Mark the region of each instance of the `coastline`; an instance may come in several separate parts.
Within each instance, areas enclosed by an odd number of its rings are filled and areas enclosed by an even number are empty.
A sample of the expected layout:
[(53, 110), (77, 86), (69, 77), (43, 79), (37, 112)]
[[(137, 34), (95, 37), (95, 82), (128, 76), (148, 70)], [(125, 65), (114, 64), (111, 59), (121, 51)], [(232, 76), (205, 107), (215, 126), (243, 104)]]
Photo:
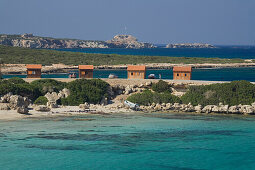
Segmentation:
[(205, 116), (212, 117), (210, 116), (220, 117), (224, 117), (245, 118), (254, 118), (254, 115), (235, 114), (219, 113), (207, 113), (185, 112), (179, 112), (171, 110), (167, 111), (156, 111), (152, 112), (136, 111), (129, 109), (124, 109), (114, 110), (108, 109), (104, 106), (102, 107), (105, 112), (102, 112), (102, 110), (90, 111), (83, 111), (77, 106), (63, 106), (65, 107), (55, 108), (50, 111), (46, 112), (42, 112), (33, 110), (30, 110), (29, 114), (20, 114), (15, 110), (0, 110), (0, 122), (3, 121), (3, 122), (8, 121), (15, 121), (25, 119), (52, 119), (52, 122), (56, 120), (53, 118), (57, 118), (62, 117), (60, 118), (74, 117), (76, 121), (91, 121), (91, 119), (90, 118), (86, 118), (86, 116), (97, 115), (101, 115), (105, 117), (115, 115), (131, 115), (129, 114), (138, 115), (149, 115), (154, 117), (167, 115), (182, 116)]
[[(221, 64), (217, 63), (217, 64), (212, 63), (208, 63), (198, 64), (200, 63), (194, 64), (186, 64), (184, 65), (190, 66), (197, 69), (203, 69), (224, 68), (230, 68), (251, 67), (255, 67), (255, 63), (249, 62), (245, 63), (231, 63)], [(44, 66), (42, 68), (42, 73), (67, 73), (71, 70), (76, 69), (78, 69), (78, 66), (61, 64), (54, 64), (50, 65)], [(4, 64), (1, 69), (2, 74), (25, 74), (26, 72), (26, 64)], [(181, 64), (161, 63), (146, 63), (143, 65), (145, 65), (147, 69), (171, 69), (175, 66), (181, 66), (185, 64)], [(95, 69), (102, 70), (126, 70), (128, 65), (129, 64), (125, 64), (121, 65), (108, 65), (94, 66)]]

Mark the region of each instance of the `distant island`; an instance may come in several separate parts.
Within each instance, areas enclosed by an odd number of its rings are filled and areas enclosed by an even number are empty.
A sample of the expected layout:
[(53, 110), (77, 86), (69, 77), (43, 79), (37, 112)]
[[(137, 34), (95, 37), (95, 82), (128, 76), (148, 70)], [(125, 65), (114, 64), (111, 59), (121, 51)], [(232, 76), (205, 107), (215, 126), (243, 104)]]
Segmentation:
[(166, 48), (216, 48), (216, 47), (210, 44), (195, 43), (183, 43), (179, 44), (170, 44), (166, 45)]
[[(72, 49), (95, 48), (129, 48), (133, 49), (152, 48), (156, 48), (158, 47), (150, 43), (139, 42), (136, 37), (135, 37), (131, 35), (118, 35), (114, 36), (112, 40), (105, 41), (91, 40), (64, 39), (46, 37), (35, 36), (32, 34), (12, 35), (4, 34), (0, 34), (0, 45), (4, 45), (16, 47), (32, 48), (49, 49)], [(216, 48), (212, 45), (208, 44), (201, 44), (195, 43), (193, 44), (169, 44), (164, 48)]]

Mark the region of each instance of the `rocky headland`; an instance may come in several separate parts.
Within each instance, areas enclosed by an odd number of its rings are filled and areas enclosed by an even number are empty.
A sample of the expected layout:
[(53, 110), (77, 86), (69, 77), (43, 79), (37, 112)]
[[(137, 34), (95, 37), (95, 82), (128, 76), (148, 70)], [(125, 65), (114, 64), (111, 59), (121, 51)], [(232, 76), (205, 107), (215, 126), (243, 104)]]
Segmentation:
[(0, 34), (0, 45), (5, 45), (17, 47), (31, 48), (50, 49), (73, 49), (94, 48), (151, 48), (155, 47), (152, 44), (139, 42), (136, 38), (130, 35), (116, 35), (112, 40), (106, 41), (88, 40), (66, 39), (60, 39), (56, 38), (44, 37), (35, 36), (32, 34), (12, 35)]

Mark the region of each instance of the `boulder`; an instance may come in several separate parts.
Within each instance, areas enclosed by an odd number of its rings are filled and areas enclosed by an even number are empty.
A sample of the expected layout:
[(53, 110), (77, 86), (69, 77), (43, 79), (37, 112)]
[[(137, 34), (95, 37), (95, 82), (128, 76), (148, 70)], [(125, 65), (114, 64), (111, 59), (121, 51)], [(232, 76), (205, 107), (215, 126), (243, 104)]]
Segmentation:
[(181, 109), (181, 105), (178, 103), (174, 103), (173, 106), (174, 110), (180, 111), (179, 110)]
[(162, 108), (160, 104), (158, 102), (154, 108), (155, 111), (159, 111), (163, 109)]
[(0, 110), (10, 110), (10, 108), (9, 103), (0, 103)]
[(198, 105), (194, 107), (194, 109), (197, 113), (201, 113), (203, 108), (202, 105)]
[(230, 106), (228, 110), (229, 114), (230, 113), (236, 114), (241, 112), (239, 112), (239, 107), (237, 106)]
[(255, 110), (252, 106), (248, 105), (243, 105), (240, 107), (239, 105), (240, 109), (239, 107), (240, 114), (241, 113), (246, 115), (247, 114), (254, 114), (255, 112)]
[(51, 110), (50, 108), (45, 105), (37, 105), (34, 109), (34, 110), (42, 112), (47, 112)]
[(229, 105), (219, 105), (219, 112), (222, 113), (228, 113)]
[(48, 100), (49, 101), (55, 102), (60, 98), (56, 92), (52, 92), (52, 93), (49, 92), (45, 94), (45, 96)]
[(212, 108), (216, 106), (214, 105), (208, 105), (206, 106), (202, 109), (203, 114), (204, 113), (211, 113), (212, 112)]
[(90, 105), (86, 102), (84, 104), (80, 104), (79, 107), (79, 108), (83, 109), (83, 110), (91, 108), (90, 107)]
[(1, 97), (0, 102), (1, 103), (9, 103), (10, 99), (10, 98), (13, 94), (10, 92)]
[(166, 109), (167, 110), (173, 109), (172, 108), (172, 104), (171, 103), (167, 103), (165, 107)]
[(19, 107), (28, 107), (28, 106), (30, 103), (28, 99), (18, 95), (12, 95), (11, 97), (10, 95), (9, 104), (10, 108), (14, 110), (15, 110)]
[(58, 108), (58, 104), (54, 101), (48, 101), (46, 105), (47, 107), (52, 108)]
[(18, 113), (23, 114), (28, 114), (29, 111), (27, 107), (18, 107), (17, 110)]
[(66, 88), (62, 89), (60, 92), (59, 90), (58, 97), (61, 98), (65, 98), (69, 96), (70, 94), (70, 90)]
[(151, 86), (152, 84), (151, 80), (150, 82), (146, 82), (145, 85), (147, 86)]

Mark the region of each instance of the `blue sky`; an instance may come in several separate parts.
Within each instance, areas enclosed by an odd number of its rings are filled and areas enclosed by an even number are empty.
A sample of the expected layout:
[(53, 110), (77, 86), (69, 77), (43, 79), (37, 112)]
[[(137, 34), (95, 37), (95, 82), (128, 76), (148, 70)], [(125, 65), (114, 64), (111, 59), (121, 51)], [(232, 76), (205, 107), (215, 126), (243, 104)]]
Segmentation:
[(135, 36), (141, 41), (155, 43), (174, 43), (193, 42), (207, 43), (221, 45), (255, 45), (255, 0), (127, 0), (31, 0), (0, 0), (0, 33), (15, 34), (32, 33), (36, 35), (60, 38), (71, 38), (91, 40), (106, 40), (111, 39), (114, 35), (127, 33)]

